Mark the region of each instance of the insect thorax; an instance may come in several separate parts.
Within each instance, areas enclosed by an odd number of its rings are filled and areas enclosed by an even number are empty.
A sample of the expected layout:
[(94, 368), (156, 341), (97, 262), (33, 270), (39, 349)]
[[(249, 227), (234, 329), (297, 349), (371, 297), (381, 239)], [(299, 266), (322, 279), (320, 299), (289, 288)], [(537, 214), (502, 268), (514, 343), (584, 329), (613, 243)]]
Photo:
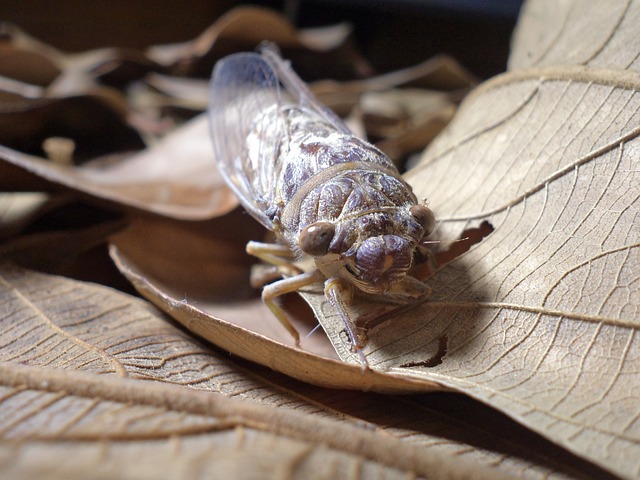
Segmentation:
[[(269, 138), (269, 142), (260, 144), (268, 150), (260, 152), (255, 161), (261, 160), (257, 180), (266, 204), (265, 210), (276, 226), (276, 233), (295, 252), (301, 254), (299, 243), (301, 232), (308, 226), (319, 221), (332, 222), (335, 232), (327, 253), (341, 259), (353, 256), (367, 239), (378, 237), (391, 244), (379, 247), (393, 250), (397, 242), (404, 251), (414, 247), (422, 236), (423, 229), (408, 211), (416, 202), (415, 196), (408, 185), (402, 180), (390, 160), (376, 148), (352, 135), (345, 134), (316, 114), (298, 106), (287, 106), (268, 110), (258, 121), (256, 131)], [(376, 249), (375, 243), (369, 242), (365, 247)]]

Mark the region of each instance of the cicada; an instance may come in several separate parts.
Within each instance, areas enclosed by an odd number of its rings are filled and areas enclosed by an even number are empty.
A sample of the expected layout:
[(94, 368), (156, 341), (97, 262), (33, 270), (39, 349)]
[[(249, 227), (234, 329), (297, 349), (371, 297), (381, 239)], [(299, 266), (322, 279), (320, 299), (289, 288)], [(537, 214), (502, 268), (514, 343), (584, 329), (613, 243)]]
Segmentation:
[[(348, 309), (355, 293), (399, 303), (417, 301), (430, 293), (426, 284), (411, 275), (417, 250), (434, 228), (435, 218), (431, 210), (417, 198), (388, 157), (375, 147), (355, 136), (335, 114), (321, 104), (272, 45), (267, 45), (258, 53), (241, 53), (226, 57), (216, 63), (211, 79), (209, 115), (211, 135), (216, 159), (221, 173), (246, 210), (264, 226), (274, 232), (277, 244), (250, 242), (247, 247), (248, 252), (279, 268), (287, 275), (262, 289), (262, 299), (299, 344), (299, 334), (275, 300), (279, 296), (324, 281), (324, 293), (341, 317), (352, 346), (366, 366), (361, 339)], [(311, 269), (303, 270), (294, 267), (304, 258), (313, 260)]]

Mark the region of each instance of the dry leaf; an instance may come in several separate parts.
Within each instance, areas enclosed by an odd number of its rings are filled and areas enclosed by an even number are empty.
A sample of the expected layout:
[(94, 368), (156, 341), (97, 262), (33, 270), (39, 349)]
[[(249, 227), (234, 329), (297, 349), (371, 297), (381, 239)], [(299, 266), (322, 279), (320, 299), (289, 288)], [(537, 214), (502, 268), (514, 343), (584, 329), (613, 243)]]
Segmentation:
[[(73, 371), (0, 364), (0, 390), (6, 400), (2, 402), (4, 439), (0, 444), (0, 450), (5, 458), (3, 475), (21, 479), (46, 472), (47, 478), (92, 478), (96, 471), (110, 478), (194, 478), (195, 469), (200, 477), (205, 472), (231, 478), (297, 478), (350, 477), (352, 468), (357, 465), (358, 476), (382, 478), (405, 478), (410, 475), (426, 478), (467, 478), (472, 472), (480, 478), (483, 470), (466, 461), (448, 462), (446, 457), (364, 428), (331, 421), (288, 410), (284, 411), (171, 385), (155, 384), (117, 377), (92, 375)], [(500, 472), (486, 470), (484, 478), (501, 478)], [(77, 457), (81, 461), (61, 461)]]
[(0, 75), (28, 84), (44, 87), (50, 84), (60, 73), (63, 54), (57, 50), (31, 37), (15, 25), (3, 23), (2, 27), (2, 38), (0, 42)]
[(163, 138), (158, 144), (140, 152), (113, 159), (104, 159), (80, 166), (62, 165), (0, 146), (0, 159), (31, 172), (48, 180), (110, 201), (169, 216), (188, 219), (200, 219), (220, 215), (234, 208), (238, 202), (225, 185), (218, 173), (211, 150), (206, 117), (201, 115)]
[(16, 26), (4, 24), (3, 28), (2, 63), (0, 67), (0, 75), (29, 84), (43, 87), (49, 97), (66, 95), (70, 92), (95, 88), (101, 84), (120, 87), (127, 83), (140, 78), (150, 71), (163, 72), (164, 68), (148, 58), (141, 52), (119, 48), (106, 48), (71, 54), (63, 52), (34, 38)]
[(310, 32), (298, 31), (284, 16), (271, 10), (252, 6), (240, 6), (228, 12), (216, 20), (214, 24), (193, 41), (175, 45), (156, 46), (148, 50), (147, 55), (150, 59), (165, 66), (175, 75), (185, 75), (202, 78), (209, 78), (214, 64), (218, 59), (232, 53), (254, 50), (262, 41), (269, 41), (277, 44), (293, 62), (297, 70), (307, 79), (324, 78), (358, 78), (371, 74), (371, 68), (350, 40), (350, 30), (345, 24)]
[[(310, 87), (320, 102), (328, 106), (341, 116), (346, 116), (360, 103), (363, 95), (380, 93), (384, 95), (388, 90), (399, 89), (421, 89), (425, 92), (419, 94), (432, 97), (426, 101), (432, 104), (430, 110), (441, 107), (446, 103), (459, 100), (469, 89), (477, 84), (477, 80), (453, 59), (444, 55), (432, 58), (414, 66), (360, 80), (338, 82), (334, 80), (320, 80), (313, 83)], [(424, 107), (425, 101), (421, 100), (420, 104)], [(362, 109), (367, 110), (366, 105)], [(434, 95), (436, 91), (440, 92)]]
[[(77, 479), (92, 473), (97, 465), (108, 469), (113, 477), (125, 465), (132, 476), (164, 473), (152, 465), (151, 456), (159, 450), (146, 443), (152, 439), (172, 444), (184, 437), (185, 449), (191, 444), (200, 455), (179, 455), (178, 467), (184, 473), (191, 471), (187, 459), (195, 460), (200, 467), (238, 473), (266, 467), (277, 471), (288, 454), (302, 462), (292, 469), (303, 477), (308, 468), (321, 468), (317, 463), (332, 458), (336, 465), (363, 460), (363, 468), (376, 475), (405, 475), (405, 471), (394, 474), (393, 469), (406, 469), (423, 475), (440, 461), (436, 457), (419, 453), (412, 446), (403, 447), (404, 454), (396, 450), (394, 459), (382, 450), (389, 440), (365, 429), (312, 418), (306, 414), (279, 410), (173, 386), (147, 383), (124, 378), (153, 379), (180, 385), (184, 383), (211, 390), (225, 377), (241, 377), (161, 318), (143, 303), (106, 289), (4, 267), (0, 279), (3, 312), (3, 337), (14, 339), (0, 349), (3, 362), (0, 367), (3, 448), (21, 452), (34, 462), (5, 462), (3, 476), (14, 470), (24, 476), (52, 468), (59, 473), (75, 473)], [(117, 448), (109, 453), (120, 460), (109, 465), (93, 459), (85, 463), (65, 462), (55, 464), (50, 453), (41, 458), (33, 455), (42, 441), (57, 441), (59, 448), (77, 441), (81, 445), (60, 452), (64, 459), (77, 450), (86, 452), (114, 441), (126, 442), (147, 460), (134, 467), (129, 455)], [(205, 462), (197, 458), (213, 445), (219, 450), (237, 452), (230, 459), (227, 452)], [(342, 429), (340, 436), (328, 434)]]
[[(249, 220), (250, 229), (240, 230), (241, 216), (237, 214), (202, 225), (181, 225), (165, 220), (137, 219), (130, 228), (112, 238), (112, 255), (119, 269), (141, 293), (192, 331), (228, 351), (299, 379), (324, 386), (343, 387), (357, 385), (364, 389), (376, 388), (378, 377), (374, 372), (362, 372), (358, 366), (347, 366), (335, 360), (331, 349), (322, 335), (313, 335), (302, 342), (307, 352), (293, 348), (293, 339), (266, 307), (249, 284), (250, 259), (244, 251), (244, 241), (255, 237), (255, 222)], [(316, 325), (304, 311), (293, 319), (298, 328), (306, 334)], [(411, 388), (413, 381), (401, 381), (389, 384), (389, 389), (401, 391)], [(220, 236), (221, 225), (225, 225), (226, 238)]]
[[(505, 426), (519, 440), (502, 441), (474, 419), (486, 417), (485, 424), (502, 423), (487, 411), (477, 411), (470, 424), (438, 413), (439, 401), (411, 402), (402, 397), (369, 397), (355, 392), (344, 397), (334, 392), (302, 389), (285, 378), (262, 376), (267, 373), (235, 363), (225, 354), (209, 350), (177, 328), (146, 303), (110, 289), (5, 266), (0, 267), (0, 315), (3, 341), (0, 350), (1, 431), (0, 440), (0, 471), (5, 478), (30, 478), (46, 473), (47, 478), (193, 478), (206, 472), (232, 477), (264, 476), (304, 478), (345, 477), (355, 464), (360, 475), (387, 478), (414, 476), (430, 478), (456, 478), (461, 477), (498, 478), (502, 475), (523, 475), (529, 478), (568, 478), (567, 472), (579, 473), (585, 466), (566, 458), (568, 464), (557, 469), (533, 465), (512, 454), (528, 456), (538, 440)], [(352, 415), (380, 420), (386, 432)], [(446, 410), (455, 411), (456, 402), (442, 398)], [(555, 455), (548, 447), (539, 462)]]
[(163, 107), (170, 105), (202, 111), (207, 110), (208, 100), (209, 81), (202, 79), (196, 79), (184, 77), (173, 77), (157, 74), (152, 74), (147, 76), (145, 80), (148, 85), (162, 94), (157, 96), (156, 103)]
[(454, 91), (465, 91), (478, 83), (477, 79), (453, 58), (447, 55), (438, 55), (419, 64), (399, 70), (359, 80), (346, 81), (339, 83), (334, 80), (325, 80), (314, 82), (312, 86), (313, 91), (324, 103), (333, 94), (341, 92), (346, 93), (359, 94), (370, 91), (382, 91), (401, 86), (433, 90)]
[(509, 60), (509, 70), (515, 70), (563, 65), (569, 66), (582, 65), (591, 67), (612, 69), (611, 74), (617, 75), (626, 70), (636, 72), (640, 69), (637, 53), (637, 27), (640, 16), (639, 8), (636, 2), (592, 2), (581, 0), (558, 2), (543, 2), (538, 0), (525, 2), (520, 17), (519, 25), (514, 34), (511, 54)]
[[(639, 454), (637, 341), (638, 309), (637, 152), (636, 75), (604, 68), (633, 68), (638, 49), (632, 27), (639, 16), (634, 3), (618, 10), (589, 7), (610, 30), (604, 34), (590, 27), (591, 42), (582, 41), (583, 23), (564, 2), (557, 7), (563, 22), (537, 22), (534, 17), (549, 14), (529, 1), (517, 37), (511, 67), (550, 65), (554, 68), (511, 74), (484, 86), (470, 98), (454, 124), (407, 177), (440, 215), (439, 237), (449, 240), (488, 219), (496, 231), (430, 279), (434, 294), (428, 303), (400, 312), (358, 302), (353, 306), (363, 320), (390, 316), (370, 329), (367, 351), (372, 370), (333, 360), (316, 335), (303, 352), (287, 345), (292, 342), (257, 297), (231, 305), (215, 297), (246, 298), (248, 264), (235, 226), (222, 217), (223, 239), (209, 234), (221, 224), (187, 224), (157, 218), (133, 220), (131, 229), (115, 238), (111, 255), (142, 293), (193, 331), (232, 352), (308, 382), (336, 387), (398, 392), (453, 388), (489, 404), (562, 446), (624, 477), (639, 475)], [(467, 424), (437, 423), (444, 438), (429, 436), (427, 401), (352, 393), (350, 409), (339, 410), (298, 393), (313, 388), (297, 385), (286, 391), (264, 371), (258, 375), (215, 353), (166, 321), (149, 305), (105, 289), (2, 266), (0, 288), (4, 342), (0, 345), (3, 433), (0, 443), (0, 469), (6, 477), (181, 476), (218, 471), (247, 476), (265, 466), (276, 475), (308, 477), (351, 473), (366, 476), (528, 476), (532, 478), (605, 475), (533, 436), (515, 446), (495, 438), (491, 423), (484, 424), (488, 442), (465, 438)], [(174, 159), (193, 140), (204, 150), (203, 121), (183, 138), (122, 161), (67, 168), (5, 148), (0, 180), (11, 185), (25, 170), (98, 197), (179, 218), (208, 218), (232, 207), (218, 198), (203, 163), (181, 178)], [(246, 19), (265, 19), (261, 26), (297, 48), (306, 41), (279, 17), (252, 11), (238, 22), (231, 15), (173, 59), (172, 71), (209, 72), (212, 59), (230, 47), (219, 40), (248, 32)], [(140, 56), (113, 53), (77, 59), (51, 91), (91, 87), (96, 78), (118, 85), (160, 67)], [(11, 75), (26, 83), (2, 80), (2, 99), (28, 106), (44, 92), (41, 85), (59, 63), (31, 77), (6, 63)], [(334, 315), (320, 292), (304, 292), (345, 362), (356, 363)], [(294, 60), (303, 69), (321, 58), (345, 72), (354, 59), (346, 43), (339, 56), (304, 54)], [(264, 405), (230, 402), (220, 396), (171, 385), (156, 385), (141, 379), (179, 384), (245, 398)], [(343, 415), (356, 410), (384, 432)], [(14, 137), (40, 149), (41, 139), (23, 133)], [(69, 58), (50, 52), (38, 60), (68, 62)], [(344, 44), (345, 32), (337, 30), (329, 48)], [(310, 320), (303, 308), (291, 313), (304, 322)], [(572, 65), (577, 62), (602, 69), (595, 71)], [(484, 413), (471, 401), (471, 415)], [(148, 131), (139, 117), (139, 130)]]
[[(174, 45), (162, 45), (149, 48), (147, 52), (148, 57), (161, 64), (171, 68), (193, 69), (192, 64), (203, 57), (212, 56), (211, 65), (219, 58), (235, 51), (253, 48), (263, 40), (269, 40), (285, 47), (300, 45), (294, 27), (284, 17), (277, 13), (267, 9), (256, 7), (238, 7), (226, 13), (193, 41)], [(201, 76), (209, 76), (211, 68), (207, 67)], [(190, 76), (195, 76), (193, 72), (189, 72)]]

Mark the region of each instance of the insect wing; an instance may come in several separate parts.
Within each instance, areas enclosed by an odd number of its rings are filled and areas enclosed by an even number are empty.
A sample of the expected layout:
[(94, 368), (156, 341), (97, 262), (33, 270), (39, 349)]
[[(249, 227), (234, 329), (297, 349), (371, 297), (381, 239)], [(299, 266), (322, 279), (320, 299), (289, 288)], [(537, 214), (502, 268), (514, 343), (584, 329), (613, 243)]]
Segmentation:
[[(212, 75), (209, 93), (209, 113), (210, 129), (214, 152), (219, 169), (228, 184), (239, 198), (244, 208), (267, 228), (273, 228), (273, 222), (264, 214), (270, 203), (269, 193), (274, 191), (271, 184), (273, 175), (267, 170), (273, 163), (274, 148), (270, 148), (266, 137), (273, 137), (273, 124), (271, 132), (259, 132), (266, 127), (265, 122), (255, 122), (266, 112), (280, 105), (280, 90), (278, 78), (272, 67), (261, 55), (254, 53), (242, 53), (229, 56), (217, 62)], [(249, 150), (250, 146), (247, 140), (250, 134), (255, 138), (251, 156)]]
[(263, 56), (272, 66), (276, 73), (277, 77), (292, 98), (302, 107), (312, 111), (321, 116), (326, 121), (331, 124), (338, 130), (345, 134), (352, 135), (351, 131), (337, 115), (330, 109), (319, 102), (307, 86), (293, 70), (288, 62), (281, 58), (276, 47), (272, 44), (267, 43), (262, 47), (261, 52)]

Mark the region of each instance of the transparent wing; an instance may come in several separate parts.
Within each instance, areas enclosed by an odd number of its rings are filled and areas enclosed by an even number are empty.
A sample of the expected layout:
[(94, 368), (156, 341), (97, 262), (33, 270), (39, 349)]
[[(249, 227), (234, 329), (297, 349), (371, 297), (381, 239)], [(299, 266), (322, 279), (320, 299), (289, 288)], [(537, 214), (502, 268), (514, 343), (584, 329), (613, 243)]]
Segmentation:
[[(272, 67), (261, 55), (254, 53), (242, 53), (229, 56), (217, 62), (212, 75), (209, 93), (209, 116), (211, 136), (216, 160), (221, 173), (240, 200), (244, 208), (267, 228), (273, 228), (273, 222), (265, 213), (272, 199), (268, 196), (273, 190), (269, 184), (272, 180), (268, 167), (273, 163), (276, 152), (269, 142), (269, 137), (274, 138), (274, 130), (260, 132), (266, 125), (258, 121), (264, 113), (280, 105), (280, 90), (278, 78)], [(251, 134), (252, 140), (247, 141)]]
[(245, 209), (267, 228), (273, 228), (273, 222), (266, 212), (276, 204), (280, 185), (275, 185), (281, 166), (278, 156), (281, 148), (280, 144), (290, 137), (285, 105), (296, 105), (313, 115), (317, 115), (339, 131), (351, 135), (350, 131), (332, 111), (320, 104), (304, 83), (278, 54), (277, 47), (271, 44), (265, 44), (260, 53), (244, 53), (228, 56), (216, 63), (210, 84), (209, 113), (211, 135), (216, 159), (221, 173), (240, 200)]
[(272, 66), (278, 79), (285, 88), (292, 99), (302, 107), (312, 111), (324, 118), (327, 122), (331, 124), (338, 130), (345, 134), (352, 135), (351, 131), (333, 111), (320, 103), (306, 85), (293, 70), (288, 62), (282, 59), (278, 51), (277, 47), (273, 44), (266, 42), (261, 46), (261, 52), (263, 56)]

